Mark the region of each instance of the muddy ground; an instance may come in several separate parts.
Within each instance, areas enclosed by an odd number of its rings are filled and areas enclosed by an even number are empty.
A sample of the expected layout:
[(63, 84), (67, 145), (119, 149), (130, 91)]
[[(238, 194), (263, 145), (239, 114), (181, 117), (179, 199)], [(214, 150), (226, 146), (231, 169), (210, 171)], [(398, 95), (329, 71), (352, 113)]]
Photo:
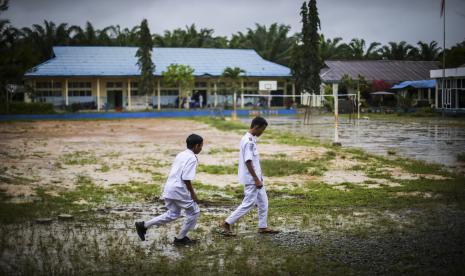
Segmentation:
[[(465, 213), (464, 203), (465, 185), (464, 176), (441, 167), (412, 160), (378, 157), (356, 150), (346, 150), (279, 131), (271, 125), (258, 144), (266, 177), (265, 183), (270, 199), (270, 224), (283, 232), (274, 236), (262, 236), (256, 233), (256, 211), (251, 212), (234, 227), (238, 237), (226, 239), (216, 234), (217, 223), (240, 203), (242, 191), (235, 174), (239, 140), (247, 128), (236, 123), (201, 120), (163, 119), (137, 120), (76, 121), (11, 122), (0, 124), (1, 257), (0, 270), (1, 274), (89, 274), (124, 274), (130, 272), (141, 274), (298, 274), (307, 273), (330, 274), (436, 274), (463, 273), (465, 257)], [(202, 214), (198, 226), (190, 235), (200, 241), (194, 246), (180, 248), (172, 245), (172, 239), (181, 224), (181, 220), (162, 228), (150, 229), (146, 242), (139, 242), (133, 228), (133, 221), (147, 219), (164, 211), (163, 202), (159, 196), (171, 164), (176, 154), (185, 149), (185, 139), (191, 132), (204, 136), (204, 151), (198, 155), (200, 165), (194, 186), (200, 195)], [(70, 219), (58, 218), (61, 213), (72, 214)]]

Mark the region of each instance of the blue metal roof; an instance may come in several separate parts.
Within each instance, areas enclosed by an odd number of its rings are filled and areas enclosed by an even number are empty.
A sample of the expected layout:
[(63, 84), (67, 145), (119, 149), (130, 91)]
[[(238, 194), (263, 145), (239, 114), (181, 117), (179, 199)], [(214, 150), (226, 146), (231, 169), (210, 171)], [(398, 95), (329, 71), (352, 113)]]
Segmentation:
[(429, 80), (409, 81), (405, 81), (395, 85), (390, 89), (403, 89), (407, 87), (420, 88), (435, 88), (436, 84), (436, 82), (433, 78), (433, 80)]
[[(259, 56), (254, 50), (242, 49), (186, 48), (153, 48), (152, 59), (156, 67), (155, 74), (159, 76), (171, 64), (179, 64), (188, 65), (194, 69), (194, 76), (210, 75), (215, 76), (221, 76), (226, 67), (239, 67), (247, 72), (243, 76), (266, 77), (288, 77), (292, 75), (289, 68), (266, 60)], [(138, 47), (96, 47), (90, 46), (84, 47), (60, 46), (53, 49), (55, 57), (29, 70), (25, 75), (26, 77), (43, 76), (136, 76), (140, 75), (136, 54)]]

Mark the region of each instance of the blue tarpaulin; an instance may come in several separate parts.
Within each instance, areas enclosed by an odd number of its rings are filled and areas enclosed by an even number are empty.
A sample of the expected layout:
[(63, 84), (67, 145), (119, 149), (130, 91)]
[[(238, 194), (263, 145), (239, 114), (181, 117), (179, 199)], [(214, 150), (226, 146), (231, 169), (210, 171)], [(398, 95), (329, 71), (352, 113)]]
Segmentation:
[(421, 80), (417, 81), (405, 81), (395, 85), (390, 89), (403, 89), (408, 87), (415, 88), (435, 88), (436, 82), (436, 80)]

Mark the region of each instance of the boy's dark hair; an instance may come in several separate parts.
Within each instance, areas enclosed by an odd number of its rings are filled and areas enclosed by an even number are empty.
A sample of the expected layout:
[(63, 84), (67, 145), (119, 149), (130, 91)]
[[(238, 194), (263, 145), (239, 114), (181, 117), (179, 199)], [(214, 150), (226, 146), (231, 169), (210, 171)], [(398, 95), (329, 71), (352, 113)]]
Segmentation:
[(262, 117), (258, 116), (254, 118), (251, 123), (251, 127), (250, 127), (251, 129), (255, 127), (255, 126), (259, 127), (268, 126), (267, 120)]
[(187, 148), (189, 149), (193, 149), (195, 145), (203, 143), (203, 138), (200, 136), (196, 134), (192, 134), (188, 136), (186, 140)]

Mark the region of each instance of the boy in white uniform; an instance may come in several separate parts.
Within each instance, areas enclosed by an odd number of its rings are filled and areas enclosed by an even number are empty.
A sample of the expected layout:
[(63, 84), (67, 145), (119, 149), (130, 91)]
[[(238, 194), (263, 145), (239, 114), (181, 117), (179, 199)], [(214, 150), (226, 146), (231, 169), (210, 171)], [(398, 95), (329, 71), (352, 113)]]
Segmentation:
[(146, 232), (148, 228), (154, 225), (159, 226), (175, 220), (180, 217), (183, 208), (187, 217), (178, 236), (174, 238), (174, 244), (187, 244), (195, 242), (187, 237), (188, 231), (194, 228), (197, 220), (200, 214), (200, 210), (197, 204), (198, 200), (191, 182), (195, 177), (198, 160), (196, 154), (201, 152), (203, 145), (203, 138), (197, 134), (192, 134), (186, 139), (187, 149), (177, 155), (173, 164), (163, 192), (163, 197), (165, 201), (165, 205), (168, 211), (146, 222), (142, 221), (135, 223), (137, 233), (142, 241), (144, 241)]
[(259, 155), (256, 142), (257, 142), (256, 138), (260, 136), (265, 130), (268, 124), (264, 118), (258, 116), (253, 119), (249, 131), (241, 138), (239, 160), (238, 177), (240, 183), (244, 184), (244, 198), (240, 206), (224, 221), (220, 225), (222, 234), (228, 235), (232, 235), (230, 226), (236, 222), (241, 217), (247, 213), (255, 204), (258, 206), (259, 226), (259, 233), (271, 234), (278, 233), (278, 231), (270, 229), (267, 224), (268, 202), (267, 194), (263, 185), (263, 177), (259, 159)]

